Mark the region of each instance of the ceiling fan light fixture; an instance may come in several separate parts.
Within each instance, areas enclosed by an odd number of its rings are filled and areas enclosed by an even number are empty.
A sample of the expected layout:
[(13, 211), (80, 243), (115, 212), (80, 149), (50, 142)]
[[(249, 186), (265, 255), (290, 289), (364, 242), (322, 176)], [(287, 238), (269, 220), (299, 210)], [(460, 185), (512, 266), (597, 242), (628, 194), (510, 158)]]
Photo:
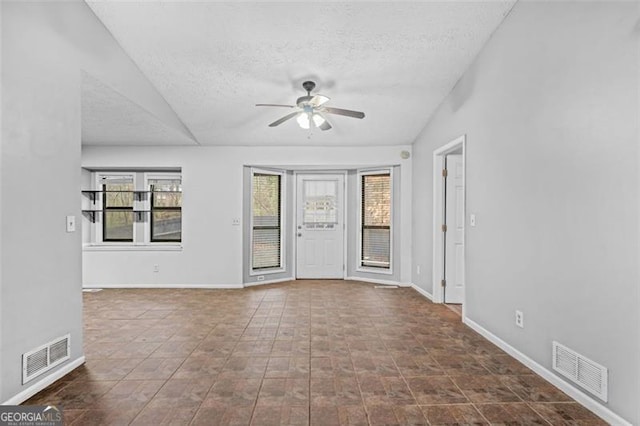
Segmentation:
[(309, 129), (310, 127), (310, 123), (309, 114), (304, 112), (302, 113), (301, 113), (297, 116), (296, 120), (301, 128), (305, 129)]

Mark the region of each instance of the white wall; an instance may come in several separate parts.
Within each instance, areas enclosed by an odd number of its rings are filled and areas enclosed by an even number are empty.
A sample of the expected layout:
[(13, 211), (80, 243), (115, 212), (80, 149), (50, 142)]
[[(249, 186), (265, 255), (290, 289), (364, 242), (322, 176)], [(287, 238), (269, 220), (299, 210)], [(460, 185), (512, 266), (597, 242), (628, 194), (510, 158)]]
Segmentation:
[[(50, 378), (82, 360), (81, 234), (65, 232), (65, 215), (80, 217), (81, 124), (80, 109), (81, 71), (86, 71), (115, 87), (128, 92), (131, 98), (167, 120), (171, 120), (172, 111), (113, 39), (84, 2), (2, 2), (2, 130), (0, 188), (2, 250), (0, 254), (0, 328), (0, 402), (20, 402)], [(71, 333), (71, 360), (26, 385), (22, 385), (21, 355), (67, 333)]]
[[(243, 166), (248, 165), (300, 168), (299, 166), (337, 168), (367, 167), (398, 164), (401, 170), (401, 227), (399, 235), (402, 250), (400, 280), (406, 283), (410, 282), (411, 260), (411, 160), (401, 160), (400, 151), (411, 149), (407, 146), (385, 147), (346, 147), (342, 148), (290, 147), (259, 148), (253, 147), (165, 147), (150, 148), (82, 147), (82, 166), (89, 169), (114, 167), (125, 168), (181, 167), (183, 176), (183, 250), (178, 252), (138, 251), (94, 251), (86, 248), (83, 254), (83, 285), (88, 286), (164, 285), (208, 286), (243, 286), (242, 226), (232, 226), (233, 218), (243, 219)], [(159, 272), (152, 272), (155, 264), (159, 265)]]
[[(74, 64), (63, 61), (48, 64), (37, 55), (41, 43), (47, 38), (47, 49), (57, 50), (63, 59), (70, 53), (66, 41), (44, 29), (33, 31), (34, 22), (42, 18), (39, 7), (24, 8), (15, 3), (3, 3), (2, 24), (2, 107), (3, 119), (2, 126), (1, 191), (2, 205), (1, 232), (2, 236), (0, 318), (2, 328), (0, 344), (0, 403), (23, 391), (21, 354), (71, 332), (71, 359), (78, 359), (82, 354), (82, 336), (79, 233), (65, 233), (65, 216), (74, 214), (79, 217), (77, 189), (79, 174), (76, 170), (80, 163), (79, 114), (79, 81), (73, 73)], [(49, 68), (46, 73), (41, 70), (45, 65)]]
[[(609, 368), (609, 401), (605, 406), (631, 422), (639, 424), (640, 377), (638, 237), (639, 196), (638, 163), (638, 2), (525, 2), (518, 3), (418, 138), (414, 148), (413, 202), (414, 264), (423, 267), (420, 275), (414, 274), (414, 282), (431, 293), (432, 187), (432, 151), (464, 133), (467, 137), (467, 212), (477, 214), (477, 227), (467, 227), (467, 317), (543, 366), (551, 370), (551, 341), (556, 340)], [(514, 310), (524, 310), (525, 329), (514, 326)]]

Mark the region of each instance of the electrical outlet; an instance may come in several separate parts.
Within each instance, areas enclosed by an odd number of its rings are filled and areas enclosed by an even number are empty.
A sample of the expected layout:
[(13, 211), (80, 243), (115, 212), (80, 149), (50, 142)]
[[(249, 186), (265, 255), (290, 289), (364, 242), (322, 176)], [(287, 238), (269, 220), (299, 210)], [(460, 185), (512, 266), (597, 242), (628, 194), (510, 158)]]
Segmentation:
[(159, 272), (159, 265), (155, 264), (153, 267), (153, 272)]
[(232, 225), (235, 226), (239, 226), (240, 224), (240, 219), (238, 218), (233, 218), (232, 221)]
[(515, 313), (515, 322), (518, 327), (523, 328), (524, 328), (524, 315), (522, 311), (516, 310)]
[(264, 281), (265, 277), (263, 276), (257, 276), (257, 281)]

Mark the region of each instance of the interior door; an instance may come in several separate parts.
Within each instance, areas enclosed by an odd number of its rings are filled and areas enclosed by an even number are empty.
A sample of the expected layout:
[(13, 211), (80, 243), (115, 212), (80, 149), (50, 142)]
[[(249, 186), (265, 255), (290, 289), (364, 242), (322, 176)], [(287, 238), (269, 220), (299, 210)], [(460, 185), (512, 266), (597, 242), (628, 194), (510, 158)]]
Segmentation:
[(446, 224), (445, 265), (446, 288), (445, 303), (462, 303), (464, 296), (464, 230), (465, 221), (464, 208), (464, 175), (462, 155), (446, 155), (446, 167), (447, 171), (445, 209)]
[(297, 191), (296, 222), (296, 274), (297, 278), (315, 279), (328, 278), (344, 278), (344, 174), (298, 174), (296, 181)]

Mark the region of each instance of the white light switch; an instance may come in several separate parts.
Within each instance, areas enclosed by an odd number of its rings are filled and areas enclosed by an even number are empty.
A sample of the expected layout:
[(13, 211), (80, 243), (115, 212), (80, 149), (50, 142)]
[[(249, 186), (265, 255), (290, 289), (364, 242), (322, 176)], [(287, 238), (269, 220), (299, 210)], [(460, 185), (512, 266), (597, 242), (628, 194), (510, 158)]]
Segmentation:
[(476, 225), (476, 215), (474, 214), (470, 214), (470, 226), (475, 227)]
[(66, 231), (69, 232), (75, 232), (76, 224), (75, 216), (66, 216)]

